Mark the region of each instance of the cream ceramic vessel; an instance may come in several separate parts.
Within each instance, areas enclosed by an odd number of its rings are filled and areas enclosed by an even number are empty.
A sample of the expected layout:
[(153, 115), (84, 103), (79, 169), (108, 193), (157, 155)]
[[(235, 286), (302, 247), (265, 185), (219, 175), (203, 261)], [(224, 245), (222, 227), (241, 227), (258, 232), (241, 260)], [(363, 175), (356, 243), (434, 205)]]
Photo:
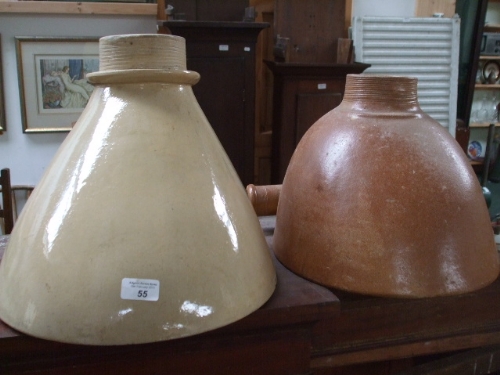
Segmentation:
[(110, 345), (141, 343), (172, 339), (196, 334), (232, 323), (259, 308), (274, 292), (276, 277), (270, 254), (257, 218), (233, 167), (194, 97), (191, 85), (198, 81), (200, 75), (185, 70), (185, 40), (180, 37), (153, 34), (112, 36), (100, 39), (100, 71), (89, 75), (89, 81), (96, 86), (87, 106), (40, 181), (16, 224), (0, 267), (0, 318), (14, 328), (34, 336), (68, 343)]

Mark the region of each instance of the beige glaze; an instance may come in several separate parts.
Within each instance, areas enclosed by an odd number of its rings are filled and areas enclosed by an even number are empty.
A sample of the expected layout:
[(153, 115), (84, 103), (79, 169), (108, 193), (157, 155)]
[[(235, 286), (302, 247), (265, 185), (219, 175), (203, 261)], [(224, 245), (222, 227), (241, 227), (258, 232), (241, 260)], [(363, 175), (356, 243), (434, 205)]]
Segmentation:
[(278, 259), (296, 273), (322, 284), (356, 293), (403, 297), (427, 297), (469, 292), (485, 286), (495, 280), (499, 271), (498, 258), (488, 212), (481, 188), (465, 154), (447, 131), (423, 112), (418, 105), (416, 93), (417, 79), (402, 77), (348, 75), (344, 102), (316, 122), (300, 141), (287, 170), (278, 204), (274, 246)]
[[(108, 345), (152, 342), (192, 335), (220, 327), (240, 319), (260, 307), (271, 295), (275, 286), (275, 273), (270, 254), (257, 218), (233, 167), (196, 101), (190, 86), (198, 80), (197, 73), (185, 71), (184, 38), (166, 35), (126, 35), (101, 38), (101, 71), (89, 76), (96, 87), (86, 108), (36, 187), (15, 227), (0, 268), (0, 317), (8, 324), (21, 331), (38, 337), (70, 343)], [(122, 299), (123, 278), (159, 281), (159, 297), (157, 301)]]

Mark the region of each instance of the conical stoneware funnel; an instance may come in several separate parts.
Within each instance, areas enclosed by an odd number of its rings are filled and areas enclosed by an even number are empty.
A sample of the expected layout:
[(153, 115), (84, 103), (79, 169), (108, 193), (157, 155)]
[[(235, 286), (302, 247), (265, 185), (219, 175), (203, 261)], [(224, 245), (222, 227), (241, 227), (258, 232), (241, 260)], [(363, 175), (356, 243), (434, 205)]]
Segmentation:
[(100, 40), (100, 71), (87, 76), (95, 88), (87, 106), (34, 191), (16, 224), (0, 267), (0, 318), (18, 330), (37, 337), (71, 343), (108, 345), (141, 343), (172, 339), (196, 334), (229, 324), (259, 308), (271, 295), (275, 286), (275, 271), (260, 225), (234, 169), (196, 101), (191, 86), (199, 80), (198, 73), (186, 71), (184, 38), (168, 35), (125, 35), (105, 37)]
[(362, 75), (348, 75), (344, 99), (341, 104), (318, 120), (302, 138), (288, 166), (278, 203), (274, 247), (278, 259), (296, 273), (322, 284), (356, 293), (401, 297), (429, 297), (469, 292), (486, 286), (497, 278), (499, 271), (498, 257), (488, 212), (480, 185), (465, 154), (447, 130), (420, 109), (417, 99), (417, 82), (416, 78)]

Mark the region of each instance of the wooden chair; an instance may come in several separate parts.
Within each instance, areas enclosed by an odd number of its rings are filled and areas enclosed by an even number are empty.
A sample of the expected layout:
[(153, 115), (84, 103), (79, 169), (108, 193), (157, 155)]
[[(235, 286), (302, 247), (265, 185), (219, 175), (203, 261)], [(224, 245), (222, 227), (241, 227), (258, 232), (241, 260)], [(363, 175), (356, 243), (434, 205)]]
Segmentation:
[(10, 179), (10, 170), (7, 168), (0, 170), (0, 182), (2, 198), (2, 202), (3, 208), (0, 209), (0, 217), (3, 218), (3, 234), (10, 234), (13, 228), (14, 222), (14, 217), (12, 203), (12, 191)]
[[(12, 203), (13, 223), (15, 224), (18, 218), (21, 211), (31, 194), (35, 187), (31, 185), (11, 185), (11, 199)], [(2, 189), (0, 186), (0, 194), (2, 193)]]
[[(12, 195), (12, 207), (14, 224), (16, 222), (22, 208), (30, 196), (35, 186), (29, 185), (11, 185)], [(18, 204), (21, 203), (21, 205)]]

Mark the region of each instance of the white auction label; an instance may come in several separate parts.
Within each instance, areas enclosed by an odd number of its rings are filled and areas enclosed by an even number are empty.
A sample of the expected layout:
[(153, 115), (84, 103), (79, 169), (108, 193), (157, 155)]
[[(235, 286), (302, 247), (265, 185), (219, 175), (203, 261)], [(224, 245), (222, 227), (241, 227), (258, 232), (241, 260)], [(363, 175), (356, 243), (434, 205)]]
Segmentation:
[(154, 301), (158, 301), (159, 295), (160, 284), (159, 280), (146, 279), (123, 278), (121, 286), (121, 299), (131, 300)]

